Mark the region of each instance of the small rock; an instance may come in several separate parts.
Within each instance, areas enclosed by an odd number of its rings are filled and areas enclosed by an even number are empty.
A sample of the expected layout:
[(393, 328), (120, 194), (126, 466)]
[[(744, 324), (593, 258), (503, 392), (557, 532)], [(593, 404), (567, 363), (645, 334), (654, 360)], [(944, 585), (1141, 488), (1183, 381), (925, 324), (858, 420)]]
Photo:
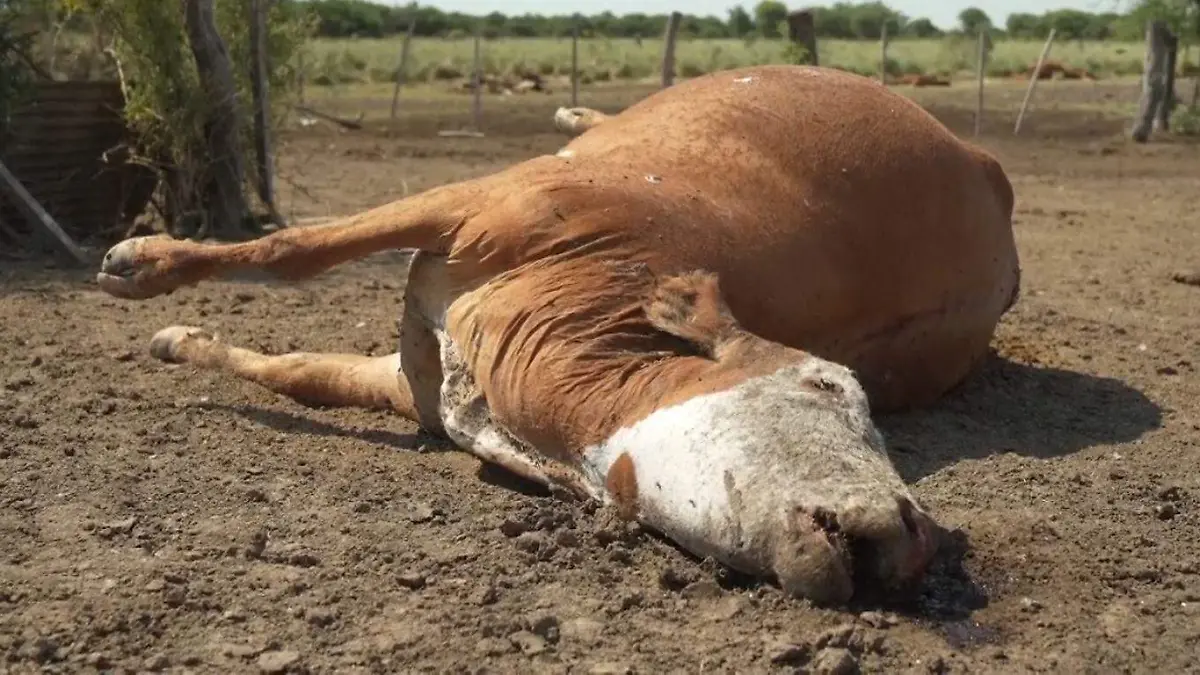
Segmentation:
[(599, 621), (585, 617), (579, 617), (564, 622), (560, 628), (561, 637), (571, 642), (577, 642), (590, 647), (599, 641), (605, 625)]
[(127, 350), (113, 354), (112, 358), (119, 362), (129, 362), (134, 360), (135, 356), (134, 352)]
[(1020, 601), (1021, 607), (1021, 611), (1028, 613), (1035, 613), (1040, 611), (1043, 607), (1042, 603), (1034, 599), (1027, 597), (1023, 597)]
[(299, 661), (300, 657), (298, 652), (290, 650), (276, 650), (264, 652), (257, 658), (257, 666), (260, 672), (271, 674), (284, 673)]
[(475, 599), (476, 604), (483, 606), (491, 605), (498, 601), (499, 597), (499, 591), (495, 586), (490, 585), (477, 592), (474, 599)]
[(400, 574), (397, 578), (398, 583), (403, 587), (413, 590), (417, 590), (423, 588), (426, 584), (427, 579), (425, 575), (415, 572), (405, 572)]
[(317, 627), (327, 627), (335, 623), (338, 615), (336, 611), (328, 608), (318, 608), (308, 611), (306, 619), (309, 623)]
[(106, 669), (112, 664), (104, 654), (98, 652), (94, 652), (87, 655), (84, 660), (84, 664), (102, 671)]
[(1193, 286), (1200, 286), (1200, 272), (1176, 272), (1172, 274), (1172, 280), (1181, 284)]
[(169, 607), (177, 607), (181, 606), (186, 602), (187, 596), (187, 592), (186, 587), (180, 586), (169, 586), (163, 592), (163, 602)]
[(551, 615), (543, 615), (533, 618), (530, 622), (530, 632), (543, 638), (549, 643), (553, 644), (558, 642), (560, 637), (560, 623), (558, 617)]
[(136, 523), (136, 517), (131, 517), (120, 520), (113, 521), (103, 525), (97, 530), (97, 534), (103, 538), (110, 538), (119, 534), (129, 534), (132, 530)]
[(714, 581), (710, 579), (702, 579), (687, 586), (682, 592), (682, 596), (689, 599), (711, 599), (719, 597), (723, 594), (719, 585)]
[(841, 648), (830, 648), (819, 651), (812, 661), (810, 670), (815, 675), (856, 675), (859, 671), (859, 665), (857, 660), (848, 650)]
[(288, 561), (293, 566), (305, 568), (314, 567), (320, 564), (319, 558), (314, 554), (307, 552), (297, 552), (289, 556)]
[(631, 675), (634, 671), (628, 666), (610, 662), (601, 662), (593, 665), (588, 671), (589, 675)]
[(641, 605), (644, 601), (644, 594), (638, 590), (624, 594), (619, 601), (619, 611), (624, 611)]
[(515, 538), (515, 545), (520, 549), (527, 552), (536, 553), (547, 540), (543, 534), (536, 532), (524, 532)]
[(1169, 502), (1164, 504), (1158, 505), (1155, 509), (1155, 513), (1158, 519), (1165, 521), (1173, 519), (1177, 514), (1178, 510), (1174, 503)]
[(222, 645), (221, 650), (222, 655), (230, 658), (245, 659), (252, 658), (259, 654), (262, 650), (251, 645), (236, 643), (229, 643)]
[(796, 666), (805, 663), (809, 658), (811, 649), (808, 645), (783, 642), (767, 649), (767, 653), (771, 664), (778, 665), (789, 665)]
[(674, 567), (667, 567), (659, 574), (659, 583), (661, 587), (669, 591), (678, 592), (682, 590), (695, 581), (695, 577)]
[(576, 532), (572, 530), (563, 530), (558, 532), (555, 538), (556, 543), (563, 548), (575, 548), (581, 545), (580, 538)]
[(1178, 486), (1168, 486), (1159, 491), (1158, 498), (1163, 501), (1176, 502), (1181, 501), (1184, 495), (1183, 489)]
[(169, 667), (170, 662), (167, 656), (163, 653), (159, 653), (147, 659), (143, 666), (146, 670), (154, 672), (163, 670)]
[(510, 538), (515, 538), (528, 531), (528, 525), (521, 521), (510, 519), (506, 519), (500, 526), (500, 530), (503, 535)]
[(511, 653), (517, 648), (511, 641), (493, 637), (481, 639), (476, 645), (476, 652), (484, 656), (499, 656)]
[(510, 641), (526, 656), (533, 656), (541, 653), (547, 651), (547, 641), (542, 637), (527, 631), (518, 631), (509, 636)]
[(854, 633), (855, 628), (853, 624), (843, 624), (822, 633), (815, 642), (816, 649), (821, 649), (826, 647), (835, 648), (844, 648), (849, 644)]
[(255, 532), (251, 537), (250, 543), (245, 550), (245, 555), (249, 558), (254, 559), (258, 559), (262, 557), (265, 551), (268, 541), (268, 535), (266, 530), (260, 529)]
[(889, 628), (897, 624), (895, 617), (879, 611), (865, 611), (860, 614), (859, 618), (868, 625), (878, 629), (884, 629)]
[(410, 522), (418, 524), (429, 522), (435, 517), (436, 513), (434, 509), (427, 504), (418, 504), (413, 506), (408, 515)]
[(719, 600), (714, 607), (705, 613), (705, 618), (710, 621), (717, 622), (727, 621), (734, 618), (742, 612), (746, 604), (746, 600), (739, 596), (731, 596)]

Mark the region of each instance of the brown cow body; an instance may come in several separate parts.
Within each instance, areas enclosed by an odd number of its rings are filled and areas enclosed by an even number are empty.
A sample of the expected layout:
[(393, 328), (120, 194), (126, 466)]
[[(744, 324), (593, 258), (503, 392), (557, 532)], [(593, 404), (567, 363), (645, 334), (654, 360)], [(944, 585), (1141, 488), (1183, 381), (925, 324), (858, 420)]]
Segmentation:
[(539, 481), (611, 503), (689, 549), (752, 573), (776, 577), (788, 591), (818, 600), (845, 601), (858, 585), (894, 586), (917, 578), (935, 549), (933, 527), (891, 465), (868, 408), (891, 409), (928, 403), (962, 380), (985, 354), (995, 325), (1016, 296), (1020, 276), (1010, 222), (1013, 191), (993, 158), (961, 142), (919, 107), (864, 78), (820, 68), (769, 66), (714, 73), (659, 92), (575, 138), (558, 155), (533, 158), (487, 177), (435, 189), (326, 226), (288, 230), (246, 244), (206, 245), (155, 238), (128, 240), (110, 251), (98, 280), (110, 294), (131, 298), (151, 297), (241, 267), (263, 268), (285, 278), (300, 278), (385, 248), (413, 248), (399, 357), (299, 354), (269, 357), (222, 345), (197, 329), (170, 328), (155, 337), (151, 349), (160, 358), (222, 368), (298, 399), (316, 403), (390, 407), (482, 458)]

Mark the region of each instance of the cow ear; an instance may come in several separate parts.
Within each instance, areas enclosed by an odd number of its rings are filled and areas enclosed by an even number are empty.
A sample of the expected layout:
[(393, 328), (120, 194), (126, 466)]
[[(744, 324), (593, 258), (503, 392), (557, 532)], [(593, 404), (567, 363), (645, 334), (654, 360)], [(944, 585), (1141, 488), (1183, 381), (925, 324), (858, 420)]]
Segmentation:
[(698, 271), (659, 279), (645, 305), (645, 312), (650, 322), (655, 328), (686, 341), (695, 346), (698, 351), (709, 358), (717, 359), (720, 348), (738, 332), (738, 326), (722, 297), (717, 277), (712, 273)]

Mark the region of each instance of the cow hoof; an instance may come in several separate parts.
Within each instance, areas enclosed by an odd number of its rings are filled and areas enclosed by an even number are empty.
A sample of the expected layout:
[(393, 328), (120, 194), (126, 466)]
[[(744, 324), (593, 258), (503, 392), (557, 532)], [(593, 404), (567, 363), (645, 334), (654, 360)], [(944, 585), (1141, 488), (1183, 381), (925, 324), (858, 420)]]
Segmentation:
[(173, 326), (161, 330), (151, 338), (149, 352), (155, 358), (168, 363), (180, 363), (184, 361), (181, 348), (188, 341), (196, 341), (215, 342), (217, 337), (201, 328), (186, 326)]
[(150, 245), (164, 240), (171, 241), (168, 237), (158, 235), (127, 239), (115, 245), (106, 253), (96, 278), (98, 284), (103, 291), (115, 297), (136, 300), (147, 299), (174, 290), (175, 286), (157, 269), (160, 258), (148, 249)]

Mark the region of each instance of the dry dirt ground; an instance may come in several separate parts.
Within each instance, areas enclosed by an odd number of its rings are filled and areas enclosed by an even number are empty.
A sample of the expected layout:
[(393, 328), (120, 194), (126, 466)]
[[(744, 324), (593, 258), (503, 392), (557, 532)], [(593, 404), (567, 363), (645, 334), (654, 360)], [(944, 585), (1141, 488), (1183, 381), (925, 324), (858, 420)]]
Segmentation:
[[(1018, 193), (1016, 228), (1024, 269), (1023, 296), (997, 332), (995, 359), (932, 410), (880, 418), (899, 468), (956, 540), (917, 598), (903, 604), (822, 611), (688, 557), (658, 538), (613, 524), (604, 512), (556, 500), (417, 432), (413, 425), (382, 413), (308, 409), (232, 378), (157, 363), (145, 351), (149, 336), (162, 326), (186, 322), (214, 329), (230, 342), (277, 353), (297, 349), (385, 353), (394, 345), (405, 258), (393, 253), (343, 267), (303, 285), (216, 282), (138, 304), (102, 296), (85, 272), (61, 271), (41, 261), (0, 262), (0, 672), (769, 672), (1199, 672), (1200, 661), (1200, 288), (1171, 281), (1176, 270), (1200, 270), (1200, 147), (1170, 140), (1135, 148), (1122, 139), (1124, 120), (1108, 114), (1137, 95), (1128, 84), (1044, 83), (1021, 138), (1010, 136), (1017, 89), (992, 95), (983, 142), (1001, 156)], [(466, 98), (410, 103), (401, 123), (344, 134), (321, 125), (284, 133), (280, 163), (285, 208), (301, 216), (346, 213), (558, 148), (563, 139), (548, 131), (557, 95), (486, 100), (488, 139), (438, 139), (433, 132), (466, 121)], [(960, 86), (918, 96), (956, 132), (970, 133), (972, 91)], [(615, 110), (645, 92), (613, 90), (583, 101)], [(340, 109), (387, 110), (384, 100), (339, 102)]]

